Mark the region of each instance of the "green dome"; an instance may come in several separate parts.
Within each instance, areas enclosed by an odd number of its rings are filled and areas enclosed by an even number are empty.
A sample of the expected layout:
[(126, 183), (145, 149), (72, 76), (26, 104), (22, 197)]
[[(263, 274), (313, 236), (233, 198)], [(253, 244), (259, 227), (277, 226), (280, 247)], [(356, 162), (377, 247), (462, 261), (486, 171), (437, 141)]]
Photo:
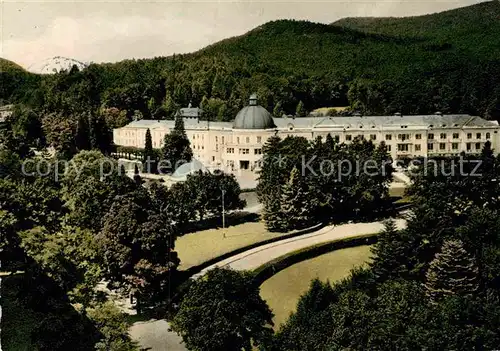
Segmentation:
[(270, 113), (263, 107), (257, 104), (257, 97), (255, 93), (250, 96), (250, 101), (249, 105), (240, 110), (237, 115), (234, 121), (233, 125), (233, 129), (266, 129), (275, 128), (276, 126)]

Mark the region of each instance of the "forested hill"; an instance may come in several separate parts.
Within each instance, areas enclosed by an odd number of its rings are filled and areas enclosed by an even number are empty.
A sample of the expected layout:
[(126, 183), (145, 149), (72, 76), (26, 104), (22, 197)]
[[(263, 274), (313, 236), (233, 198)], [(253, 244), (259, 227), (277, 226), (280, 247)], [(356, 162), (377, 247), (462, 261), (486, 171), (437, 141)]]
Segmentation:
[(192, 101), (194, 105), (201, 104), (211, 119), (230, 120), (246, 102), (251, 92), (258, 91), (260, 104), (279, 115), (284, 112), (293, 114), (300, 100), (308, 110), (325, 106), (349, 106), (366, 114), (387, 114), (397, 112), (408, 114), (442, 112), (458, 112), (478, 114), (491, 118), (500, 118), (500, 4), (495, 1), (420, 17), (369, 19), (345, 19), (330, 25), (302, 21), (284, 20), (269, 22), (241, 36), (227, 39), (190, 54), (139, 60), (128, 60), (111, 64), (92, 64), (86, 70), (33, 78), (32, 74), (6, 71), (1, 73), (0, 91), (4, 100), (12, 102), (23, 102), (43, 111), (62, 111), (74, 113), (106, 107), (114, 107), (126, 114), (128, 119), (139, 112), (145, 118), (170, 118), (175, 109)]

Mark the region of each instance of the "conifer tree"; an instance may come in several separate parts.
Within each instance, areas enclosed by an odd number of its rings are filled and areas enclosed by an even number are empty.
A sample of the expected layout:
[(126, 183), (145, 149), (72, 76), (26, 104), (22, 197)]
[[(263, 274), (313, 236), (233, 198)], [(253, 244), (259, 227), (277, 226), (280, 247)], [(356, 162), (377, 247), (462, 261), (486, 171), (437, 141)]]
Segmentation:
[(88, 117), (85, 115), (79, 115), (77, 126), (75, 138), (75, 143), (78, 150), (79, 151), (84, 150), (88, 150), (90, 149), (89, 140), (89, 132)]
[(284, 225), (285, 229), (289, 230), (307, 226), (311, 221), (314, 207), (311, 199), (307, 191), (306, 185), (302, 179), (297, 168), (294, 167), (291, 172), (289, 180), (282, 188), (281, 203), (281, 210), (283, 214)]
[(286, 231), (287, 227), (281, 209), (281, 204), (280, 193), (274, 192), (266, 195), (266, 199), (264, 203), (262, 217), (265, 223), (267, 229), (271, 232), (281, 232)]
[(177, 115), (175, 119), (175, 126), (171, 133), (165, 135), (164, 140), (164, 144), (162, 150), (162, 161), (169, 162), (171, 168), (160, 170), (163, 172), (172, 172), (183, 163), (189, 162), (192, 160), (193, 154), (188, 137), (185, 131), (184, 122), (181, 115)]
[(437, 302), (446, 296), (457, 295), (464, 296), (473, 295), (478, 288), (478, 270), (473, 259), (464, 248), (461, 240), (447, 240), (442, 244), (441, 252), (436, 254), (430, 265), (426, 275), (426, 280), (425, 287), (426, 293), (432, 302)]
[(156, 159), (153, 148), (152, 143), (152, 138), (151, 133), (149, 127), (146, 132), (145, 140), (145, 144), (143, 158), (143, 171), (147, 173), (155, 173), (156, 169)]
[(142, 179), (139, 172), (139, 168), (138, 168), (137, 164), (135, 164), (134, 169), (134, 180), (137, 185), (142, 185)]
[(379, 234), (377, 243), (372, 247), (371, 251), (374, 256), (371, 265), (372, 270), (377, 278), (381, 280), (392, 278), (401, 277), (407, 270), (405, 264), (407, 261), (407, 254), (402, 241), (403, 240), (402, 235), (397, 229), (395, 222), (393, 220), (389, 220), (384, 223), (384, 230)]
[(299, 117), (305, 117), (307, 113), (307, 112), (304, 105), (302, 101), (299, 101), (299, 102), (296, 108), (296, 116)]

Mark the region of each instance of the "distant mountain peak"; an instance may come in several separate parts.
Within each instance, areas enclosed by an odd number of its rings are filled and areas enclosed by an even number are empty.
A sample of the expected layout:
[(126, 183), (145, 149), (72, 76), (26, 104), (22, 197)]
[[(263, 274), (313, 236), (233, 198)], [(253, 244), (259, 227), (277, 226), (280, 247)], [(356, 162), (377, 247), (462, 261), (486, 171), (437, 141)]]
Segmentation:
[(88, 66), (88, 64), (82, 62), (74, 59), (61, 56), (54, 56), (56, 57), (49, 58), (42, 61), (34, 64), (29, 67), (28, 71), (35, 73), (42, 74), (52, 74), (57, 73), (63, 70), (69, 70), (75, 65), (81, 70)]

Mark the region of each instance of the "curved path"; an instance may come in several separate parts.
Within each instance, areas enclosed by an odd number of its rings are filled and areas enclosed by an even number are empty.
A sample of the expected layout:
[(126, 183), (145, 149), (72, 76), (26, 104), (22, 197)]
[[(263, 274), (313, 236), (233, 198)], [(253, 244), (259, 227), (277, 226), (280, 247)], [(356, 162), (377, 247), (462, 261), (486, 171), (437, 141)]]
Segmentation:
[[(231, 257), (206, 268), (192, 277), (195, 278), (202, 276), (209, 270), (219, 267), (228, 267), (237, 270), (253, 270), (270, 261), (297, 250), (332, 241), (362, 235), (380, 232), (383, 228), (383, 222), (373, 222), (369, 223), (358, 223), (346, 224), (335, 226), (333, 225), (325, 227), (315, 232), (298, 237), (287, 239), (255, 248)], [(406, 225), (405, 219), (396, 219), (395, 222), (398, 229), (403, 229)]]
[[(325, 227), (315, 232), (298, 237), (287, 239), (258, 247), (226, 259), (206, 268), (192, 277), (195, 278), (202, 276), (209, 270), (218, 267), (229, 267), (236, 270), (252, 270), (272, 260), (297, 250), (332, 241), (339, 239), (380, 232), (383, 228), (383, 222), (373, 222), (369, 223), (356, 223)], [(133, 339), (139, 341), (142, 347), (145, 347), (152, 351), (182, 351), (186, 350), (181, 339), (176, 333), (168, 331), (168, 323), (164, 320), (151, 320), (151, 321), (135, 323), (130, 329), (130, 333)], [(397, 229), (403, 229), (406, 225), (405, 219), (395, 219)]]

